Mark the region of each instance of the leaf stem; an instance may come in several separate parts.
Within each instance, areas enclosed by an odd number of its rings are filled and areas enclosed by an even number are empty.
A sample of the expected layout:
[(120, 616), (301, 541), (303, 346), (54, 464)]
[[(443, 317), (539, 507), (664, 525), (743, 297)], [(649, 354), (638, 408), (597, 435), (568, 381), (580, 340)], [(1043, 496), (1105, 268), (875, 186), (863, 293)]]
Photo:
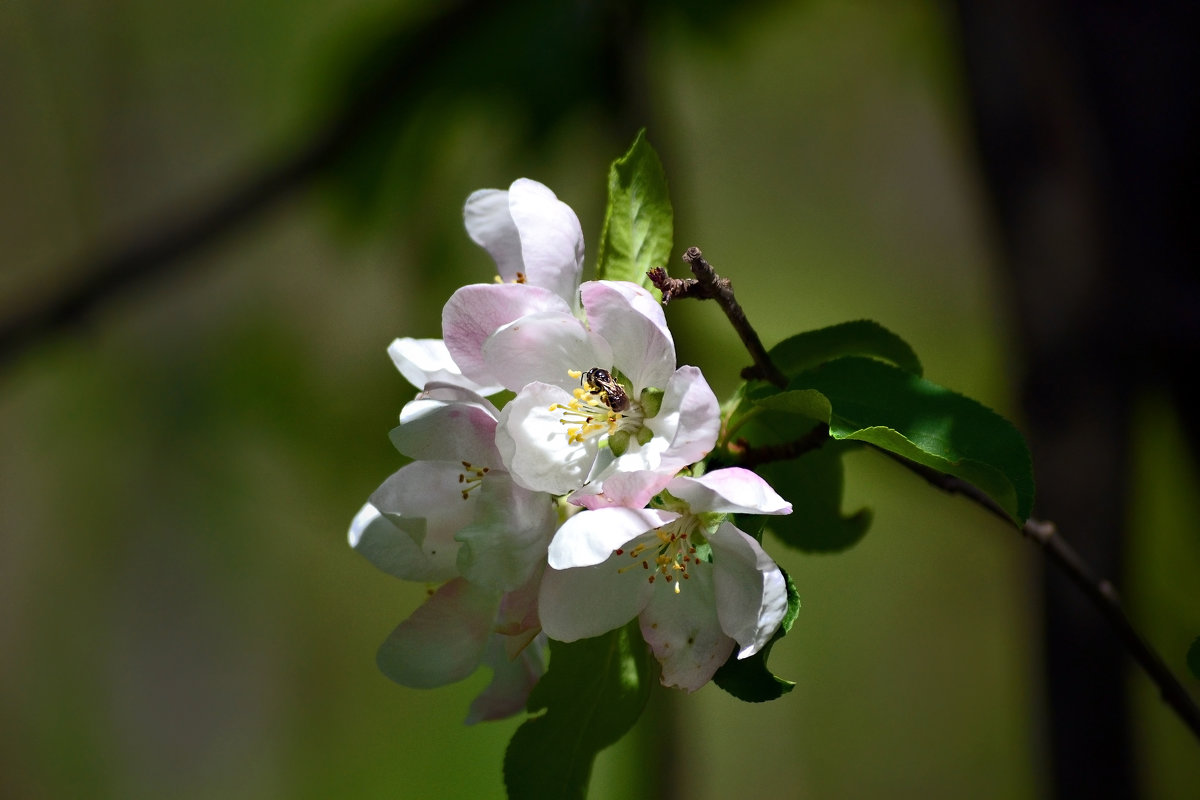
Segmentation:
[(773, 445), (750, 446), (744, 438), (728, 443), (725, 447), (726, 451), (735, 457), (737, 465), (749, 469), (762, 464), (792, 459), (823, 446), (830, 439), (828, 424), (819, 424), (807, 434), (794, 440)]

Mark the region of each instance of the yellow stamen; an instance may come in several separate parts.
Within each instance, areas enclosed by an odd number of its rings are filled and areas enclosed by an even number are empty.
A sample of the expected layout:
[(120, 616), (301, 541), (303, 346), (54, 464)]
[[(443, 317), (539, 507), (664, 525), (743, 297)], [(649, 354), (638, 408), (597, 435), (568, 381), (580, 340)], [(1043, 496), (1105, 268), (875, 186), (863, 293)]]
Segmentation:
[[(674, 594), (680, 594), (682, 581), (690, 579), (689, 566), (695, 563), (696, 548), (689, 542), (689, 532), (697, 524), (695, 518), (685, 515), (652, 530), (659, 543), (640, 542), (627, 551), (620, 547), (614, 551), (615, 556), (628, 555), (633, 562), (617, 568), (620, 574), (639, 566), (649, 571), (648, 582), (653, 583), (660, 576), (669, 584), (673, 584)], [(648, 560), (642, 557), (643, 553), (651, 549), (655, 551), (653, 569)]]
[(466, 461), (462, 461), (464, 472), (458, 474), (458, 483), (466, 485), (461, 492), (461, 496), (463, 500), (468, 499), (469, 493), (481, 485), (482, 480), (489, 471), (489, 467), (475, 467)]

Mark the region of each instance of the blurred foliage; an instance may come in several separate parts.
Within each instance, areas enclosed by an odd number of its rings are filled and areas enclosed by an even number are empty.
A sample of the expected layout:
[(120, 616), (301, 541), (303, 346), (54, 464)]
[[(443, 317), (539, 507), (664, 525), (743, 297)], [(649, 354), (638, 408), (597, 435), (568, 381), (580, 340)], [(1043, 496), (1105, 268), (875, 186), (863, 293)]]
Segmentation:
[[(770, 344), (803, 329), (870, 316), (911, 341), (936, 379), (1012, 414), (1007, 333), (977, 181), (963, 134), (956, 66), (942, 7), (931, 2), (662, 3), (505, 4), (474, 36), (481, 55), (446, 47), (464, 61), (421, 72), (420, 99), (359, 145), (334, 177), (349, 228), (332, 227), (325, 197), (296, 196), (194, 260), (186, 274), (109, 305), (80, 336), (39, 346), (0, 378), (0, 797), (500, 797), (502, 752), (520, 720), (464, 728), (460, 722), (486, 674), (440, 691), (403, 690), (377, 672), (374, 651), (423, 593), (380, 574), (345, 545), (345, 527), (368, 493), (400, 464), (386, 436), (411, 389), (392, 370), (384, 349), (394, 335), (436, 336), (442, 303), (455, 284), (490, 278), (490, 262), (461, 232), (460, 205), (470, 190), (526, 175), (546, 182), (580, 213), (594, 258), (606, 167), (643, 123), (664, 159), (674, 198), (677, 247), (701, 245)], [(845, 507), (875, 509), (874, 531), (851, 553), (820, 559), (773, 546), (803, 601), (793, 630), (772, 652), (771, 669), (798, 682), (792, 693), (770, 704), (742, 704), (714, 688), (668, 701), (656, 698), (632, 737), (597, 758), (593, 797), (652, 796), (660, 708), (676, 716), (667, 741), (686, 757), (674, 788), (696, 799), (754, 793), (820, 797), (1032, 797), (1044, 782), (1037, 749), (1036, 602), (1028, 568), (1037, 555), (967, 503), (941, 497), (873, 453), (845, 455)], [(60, 265), (110, 231), (128, 231), (301, 134), (400, 39), (400, 25), (437, 12), (440, 3), (401, 8), (380, 0), (129, 3), (16, 1), (0, 4), (0, 109), (0, 221), (0, 314), (70, 278)], [(1126, 590), (1164, 652), (1181, 652), (1196, 634), (1194, 496), (1168, 415), (1151, 413), (1140, 457), (1137, 552)], [(1200, 782), (1194, 744), (1142, 684), (1135, 687), (1146, 732), (1147, 796), (1186, 799)], [(720, 395), (733, 390), (746, 357), (716, 309), (702, 303), (668, 308), (683, 362), (701, 365)], [(613, 116), (614, 75), (638, 75), (642, 107)], [(607, 48), (632, 41), (639, 49), (626, 73)]]
[(640, 717), (659, 680), (660, 668), (642, 637), (636, 618), (620, 628), (599, 636), (570, 643), (550, 642), (550, 667), (529, 696), (528, 709), (532, 716), (517, 729), (504, 757), (504, 776), (507, 795), (511, 800), (533, 800), (537, 798), (586, 798), (596, 755), (625, 736)]

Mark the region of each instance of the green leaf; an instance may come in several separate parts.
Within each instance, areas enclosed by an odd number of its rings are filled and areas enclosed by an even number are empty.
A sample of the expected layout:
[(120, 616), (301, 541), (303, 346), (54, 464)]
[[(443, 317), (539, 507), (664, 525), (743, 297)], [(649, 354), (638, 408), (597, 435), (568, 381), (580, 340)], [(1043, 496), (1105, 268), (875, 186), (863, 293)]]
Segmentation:
[(714, 675), (713, 680), (722, 689), (737, 698), (747, 702), (763, 702), (776, 699), (794, 689), (795, 683), (775, 676), (765, 664), (772, 647), (787, 634), (798, 615), (800, 605), (799, 596), (789, 575), (783, 572), (787, 590), (788, 608), (780, 627), (770, 641), (757, 653), (744, 659), (738, 659), (736, 649)]
[(870, 527), (872, 516), (870, 508), (863, 508), (848, 516), (842, 514), (844, 475), (842, 459), (848, 443), (829, 441), (820, 448), (804, 454), (797, 458), (760, 465), (756, 470), (782, 496), (793, 505), (793, 514), (764, 518), (767, 527), (785, 544), (802, 551), (814, 553), (831, 553), (843, 551), (858, 543)]
[(922, 375), (922, 366), (914, 351), (904, 340), (872, 320), (858, 320), (797, 334), (775, 345), (768, 353), (772, 361), (785, 375), (791, 377), (828, 361), (847, 356), (867, 356), (888, 362), (918, 376)]
[(831, 436), (837, 439), (862, 441), (971, 483), (995, 500), (1019, 526), (1028, 517), (1033, 503), (1034, 487), (1031, 460), (1024, 438), (1012, 424), (983, 405), (897, 367), (870, 358), (850, 357), (831, 361), (797, 376), (788, 388), (815, 389), (827, 398), (832, 408), (828, 421)]
[(773, 411), (805, 416), (813, 420), (827, 421), (831, 412), (830, 402), (821, 392), (809, 389), (791, 389), (782, 391), (773, 391), (760, 398), (752, 399), (753, 405), (766, 411)]
[(1186, 658), (1188, 667), (1192, 675), (1200, 680), (1200, 637), (1197, 637), (1189, 647)]
[(656, 153), (646, 140), (644, 128), (638, 134), (628, 152), (611, 164), (608, 185), (608, 203), (600, 241), (596, 279), (630, 281), (652, 289), (658, 298), (659, 292), (652, 287), (645, 273), (653, 267), (665, 265), (670, 257), (673, 234), (673, 214), (664, 170)]
[[(841, 511), (844, 477), (841, 458), (848, 450), (861, 447), (861, 442), (829, 440), (798, 456), (757, 465), (754, 469), (793, 505), (793, 514), (784, 516), (739, 518), (738, 526), (749, 532), (754, 520), (762, 522), (788, 545), (807, 552), (838, 552), (853, 546), (865, 535), (872, 519), (871, 511), (865, 508), (845, 517)], [(821, 392), (811, 389), (779, 390), (768, 384), (757, 383), (741, 393), (742, 399), (730, 423), (738, 426), (734, 434), (737, 444), (753, 448), (779, 447), (808, 439), (815, 426), (829, 419), (832, 411), (829, 401)]]
[(534, 688), (527, 704), (529, 712), (546, 712), (525, 722), (514, 734), (504, 758), (504, 777), (509, 800), (566, 800), (585, 797), (595, 754), (620, 739), (638, 719), (658, 678), (658, 664), (642, 639), (636, 619), (623, 628), (598, 637), (570, 643), (551, 641), (549, 669)]

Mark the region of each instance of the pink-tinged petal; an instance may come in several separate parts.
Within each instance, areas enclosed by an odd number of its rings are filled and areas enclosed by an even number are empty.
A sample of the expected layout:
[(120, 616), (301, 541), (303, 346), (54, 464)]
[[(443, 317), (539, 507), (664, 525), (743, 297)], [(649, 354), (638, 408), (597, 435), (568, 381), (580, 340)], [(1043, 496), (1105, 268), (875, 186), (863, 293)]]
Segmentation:
[(787, 611), (786, 582), (778, 566), (755, 540), (728, 522), (724, 522), (708, 539), (712, 548), (717, 610), (723, 630), (735, 639), (740, 647), (738, 658), (745, 658), (759, 651), (774, 634)]
[(423, 393), (403, 407), (400, 417), (400, 426), (392, 430), (389, 437), (400, 452), (414, 459), (465, 462), (475, 467), (499, 468), (500, 462), (494, 443), (497, 412), (492, 404), (463, 390), (456, 392), (466, 398), (475, 397), (474, 401), (469, 400), (448, 402), (438, 397), (456, 393), (453, 389), (448, 388), (433, 392)]
[(496, 446), (503, 462), (516, 483), (532, 491), (565, 494), (583, 485), (596, 459), (598, 445), (596, 437), (575, 444), (569, 441), (561, 410), (551, 410), (551, 405), (568, 403), (573, 397), (561, 387), (536, 382), (528, 385), (501, 410), (496, 433)]
[[(612, 346), (613, 364), (600, 366), (614, 366), (626, 375), (632, 383), (635, 394), (648, 387), (664, 389), (675, 369), (675, 347), (661, 311), (647, 290), (629, 282), (591, 281), (581, 286), (581, 296), (591, 330), (602, 336)], [(654, 318), (643, 313), (648, 302), (658, 312)]]
[(547, 494), (530, 492), (515, 485), (507, 473), (497, 472), (484, 477), (479, 493), (474, 521), (458, 532), (456, 539), (461, 545), (457, 558), (459, 572), (474, 583), (501, 591), (515, 590), (530, 579), (539, 565), (545, 563), (547, 546), (557, 521), (557, 514)]
[(598, 509), (616, 506), (631, 508), (642, 508), (671, 481), (672, 477), (670, 473), (645, 470), (646, 471), (617, 472), (610, 474), (599, 481), (593, 481), (572, 493), (569, 499), (571, 503), (590, 509)]
[(539, 613), (544, 631), (549, 638), (564, 642), (597, 636), (622, 626), (639, 614), (653, 594), (654, 586), (647, 581), (648, 572), (638, 568), (619, 571), (629, 559), (614, 559), (592, 566), (563, 570), (547, 569), (542, 581), (539, 599)]
[(583, 372), (595, 366), (611, 363), (612, 355), (607, 342), (589, 330), (573, 315), (563, 312), (543, 312), (527, 315), (500, 328), (483, 345), (483, 355), (493, 373), (504, 387), (516, 392), (533, 381), (555, 384), (569, 390), (580, 385), (580, 378), (570, 377), (569, 370)]
[(555, 569), (592, 566), (608, 560), (616, 550), (630, 544), (634, 539), (676, 518), (677, 514), (655, 510), (614, 507), (578, 513), (566, 520), (559, 528), (549, 546), (548, 564)]
[(547, 289), (523, 284), (473, 284), (459, 288), (449, 299), (443, 309), (442, 322), (444, 341), (452, 358), (466, 377), (481, 384), (503, 384), (493, 374), (483, 354), (483, 344), (496, 330), (526, 315), (544, 311), (556, 311), (570, 313), (571, 309), (563, 299)]
[(568, 205), (560, 201), (550, 189), (533, 180), (519, 179), (511, 185), (508, 193), (509, 211), (519, 233), (522, 258), (527, 282), (531, 285), (549, 289), (575, 308), (584, 255), (584, 238), (578, 218)]
[(674, 593), (675, 586), (659, 579), (654, 586), (654, 595), (640, 615), (640, 627), (645, 640), (662, 666), (662, 685), (677, 687), (692, 692), (707, 683), (733, 650), (735, 643), (722, 629), (717, 615), (711, 565), (702, 562), (693, 566), (688, 580), (679, 582), (679, 594)]
[(764, 479), (751, 471), (738, 467), (731, 467), (708, 472), (699, 478), (681, 477), (673, 479), (666, 488), (672, 495), (687, 502), (695, 513), (706, 511), (724, 513), (735, 513), (781, 515), (791, 513), (792, 505), (776, 493)]
[(662, 454), (660, 463), (651, 466), (652, 469), (675, 470), (699, 461), (710, 452), (716, 441), (720, 424), (720, 413), (718, 401), (698, 368), (685, 365), (674, 372), (666, 386), (659, 414), (645, 422), (656, 438), (661, 437), (669, 443)]
[(502, 598), (494, 629), (506, 637), (505, 645), (510, 658), (515, 657), (517, 651), (535, 635), (540, 632), (540, 623), (538, 615), (538, 598), (542, 577), (546, 568), (544, 557), (527, 582), (517, 589), (506, 593)]
[(483, 189), (472, 193), (464, 205), (464, 224), (471, 239), (486, 250), (496, 263), (499, 274), (504, 282), (514, 282), (518, 272), (524, 272), (522, 260), (520, 235), (509, 211), (509, 192), (496, 189)]
[(423, 391), (419, 392), (415, 399), (435, 401), (448, 404), (453, 403), (460, 403), (474, 405), (487, 410), (494, 417), (498, 415), (498, 410), (493, 403), (473, 390), (457, 384), (433, 381), (427, 384)]
[[(371, 540), (371, 553), (379, 553), (388, 543), (394, 543), (396, 553), (385, 561), (391, 565), (385, 571), (407, 580), (422, 581), (445, 580), (458, 574), (456, 563), (459, 546), (453, 537), (474, 518), (476, 499), (473, 492), (464, 499), (458, 478), (463, 469), (460, 463), (418, 461), (405, 466), (388, 478), (368, 500), (397, 528), (397, 537), (404, 534), (420, 547), (415, 555), (400, 538), (389, 538), (385, 541)], [(383, 533), (382, 529), (373, 526), (370, 532), (374, 535)], [(375, 557), (368, 555), (372, 562), (380, 566)], [(364, 550), (362, 541), (357, 549)]]
[(488, 642), (483, 659), (484, 665), (493, 669), (493, 677), (490, 683), (472, 702), (465, 723), (469, 725), (479, 722), (499, 720), (523, 711), (531, 691), (545, 670), (540, 647), (536, 645), (523, 647), (513, 660), (508, 657), (502, 639), (511, 638), (493, 635)]
[(443, 340), (439, 339), (425, 339), (397, 338), (389, 345), (388, 352), (394, 363), (405, 379), (418, 389), (425, 388), (431, 381), (458, 386), (481, 395), (496, 394), (502, 387), (497, 384), (485, 385), (479, 384), (463, 376), (460, 369), (451, 356)]
[(433, 688), (458, 681), (470, 675), (481, 662), (499, 600), (499, 594), (474, 586), (462, 579), (455, 579), (445, 584), (407, 619), (396, 628), (379, 649), (376, 659), (381, 671), (394, 682), (413, 688)]

